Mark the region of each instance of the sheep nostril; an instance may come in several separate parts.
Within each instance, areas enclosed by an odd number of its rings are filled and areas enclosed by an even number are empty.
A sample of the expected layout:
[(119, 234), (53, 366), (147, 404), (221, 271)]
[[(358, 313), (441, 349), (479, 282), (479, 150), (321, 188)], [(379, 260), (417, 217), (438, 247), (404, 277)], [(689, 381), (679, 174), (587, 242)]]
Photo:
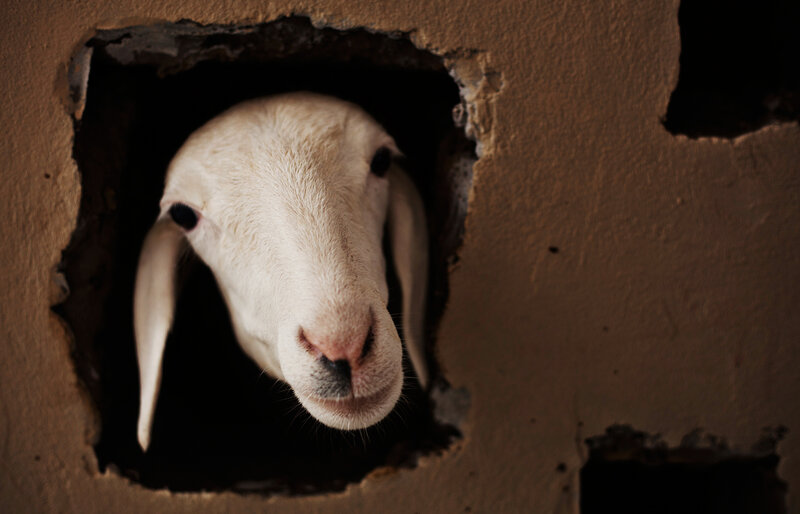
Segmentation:
[(332, 372), (337, 376), (349, 382), (351, 378), (351, 368), (349, 363), (346, 359), (330, 360), (325, 355), (321, 355), (320, 360), (324, 367)]
[(317, 356), (322, 356), (324, 359), (324, 355), (319, 348), (316, 347), (312, 342), (308, 340), (302, 327), (300, 327), (298, 335), (298, 340), (301, 346), (307, 351)]
[(372, 326), (370, 326), (367, 335), (363, 344), (362, 349), (360, 356), (360, 360), (364, 360), (371, 351), (374, 344), (374, 334)]

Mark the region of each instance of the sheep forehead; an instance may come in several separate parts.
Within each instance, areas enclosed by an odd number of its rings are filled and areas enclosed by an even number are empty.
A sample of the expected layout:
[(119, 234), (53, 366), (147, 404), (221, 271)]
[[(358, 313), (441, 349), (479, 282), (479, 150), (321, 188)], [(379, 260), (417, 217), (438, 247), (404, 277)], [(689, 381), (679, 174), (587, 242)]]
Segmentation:
[(379, 144), (393, 146), (391, 139), (376, 122), (354, 105), (338, 100), (305, 93), (297, 93), (240, 104), (207, 124), (192, 135), (173, 161), (168, 175), (166, 192), (188, 193), (200, 209), (219, 203), (227, 208), (236, 203), (247, 202), (248, 196), (256, 195), (256, 200), (264, 201), (264, 195), (308, 194), (316, 184), (343, 188), (357, 186), (366, 170), (371, 153)]

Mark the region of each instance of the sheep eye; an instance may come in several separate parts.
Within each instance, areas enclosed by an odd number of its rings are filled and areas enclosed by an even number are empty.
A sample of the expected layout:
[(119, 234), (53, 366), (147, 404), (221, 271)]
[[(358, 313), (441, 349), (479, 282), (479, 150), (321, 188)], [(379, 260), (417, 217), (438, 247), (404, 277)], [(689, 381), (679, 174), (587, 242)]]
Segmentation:
[(197, 215), (193, 209), (183, 204), (177, 203), (170, 206), (169, 213), (173, 221), (185, 229), (190, 230), (194, 228), (198, 221)]
[(379, 177), (383, 177), (386, 173), (391, 163), (391, 153), (389, 149), (385, 147), (382, 147), (377, 150), (372, 159), (370, 166), (370, 172)]

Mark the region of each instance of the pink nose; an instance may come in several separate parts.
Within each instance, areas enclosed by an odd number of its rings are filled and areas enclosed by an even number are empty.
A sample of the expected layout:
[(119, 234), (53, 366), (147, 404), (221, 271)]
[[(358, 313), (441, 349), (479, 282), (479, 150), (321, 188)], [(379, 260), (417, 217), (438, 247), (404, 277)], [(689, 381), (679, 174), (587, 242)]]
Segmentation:
[(299, 334), (300, 343), (317, 358), (330, 362), (337, 363), (341, 368), (346, 364), (350, 369), (355, 369), (368, 357), (373, 345), (374, 339), (373, 330), (371, 326), (359, 336), (341, 337), (324, 334), (317, 334), (301, 327)]

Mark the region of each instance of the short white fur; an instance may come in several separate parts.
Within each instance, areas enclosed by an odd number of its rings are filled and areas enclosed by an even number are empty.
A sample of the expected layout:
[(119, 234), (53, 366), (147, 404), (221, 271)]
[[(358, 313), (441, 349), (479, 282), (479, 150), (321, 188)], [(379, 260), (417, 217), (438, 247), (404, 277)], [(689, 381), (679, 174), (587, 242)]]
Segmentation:
[[(394, 164), (383, 178), (370, 172), (370, 161), (381, 146), (399, 156), (394, 140), (357, 105), (311, 93), (293, 93), (241, 103), (212, 120), (192, 134), (169, 165), (159, 217), (145, 239), (141, 253), (134, 295), (134, 321), (141, 391), (137, 436), (142, 449), (147, 450), (161, 378), (163, 352), (172, 322), (175, 299), (175, 275), (181, 251), (186, 242), (212, 270), (229, 309), (236, 337), (243, 350), (267, 373), (288, 383), (303, 406), (323, 424), (340, 429), (359, 429), (377, 423), (391, 411), (399, 397), (403, 381), (401, 342), (387, 307), (388, 297), (382, 241), (385, 224), (402, 294), (402, 320), (407, 349), (418, 379), (424, 387), (428, 380), (423, 347), (423, 323), (427, 277), (427, 231), (422, 202), (410, 179)], [(321, 397), (320, 353), (304, 339), (307, 333), (320, 340), (332, 354), (355, 355), (371, 328), (374, 338), (370, 352), (353, 367), (348, 397)], [(193, 208), (199, 223), (189, 231), (177, 225), (170, 216), (169, 209), (177, 203)]]

